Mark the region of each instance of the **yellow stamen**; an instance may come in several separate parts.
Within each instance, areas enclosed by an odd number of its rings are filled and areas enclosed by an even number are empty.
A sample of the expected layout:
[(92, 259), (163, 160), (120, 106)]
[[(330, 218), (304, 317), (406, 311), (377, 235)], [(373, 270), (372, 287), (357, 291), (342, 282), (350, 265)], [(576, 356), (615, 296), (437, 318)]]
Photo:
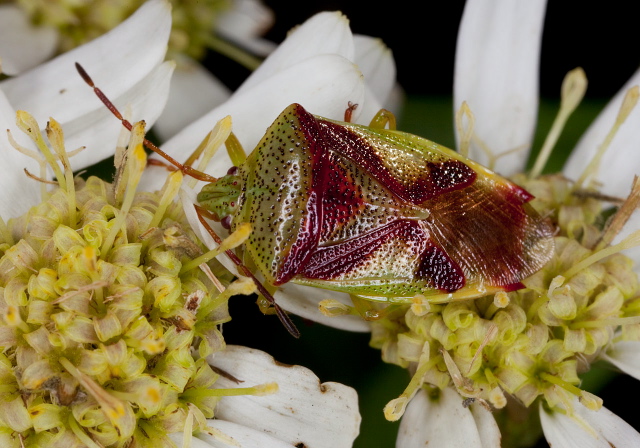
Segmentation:
[(569, 279), (580, 271), (597, 262), (609, 256), (624, 250), (640, 245), (640, 230), (637, 230), (628, 236), (622, 241), (616, 245), (610, 246), (596, 252), (573, 266), (562, 275)]
[(421, 294), (417, 294), (412, 298), (411, 309), (413, 313), (417, 316), (422, 316), (430, 312), (431, 308), (431, 304), (425, 296)]
[(123, 199), (120, 213), (118, 213), (112, 225), (110, 232), (104, 240), (101, 250), (101, 257), (105, 258), (109, 252), (115, 240), (118, 233), (123, 230), (127, 214), (133, 202), (135, 195), (136, 189), (146, 165), (147, 158), (142, 145), (142, 140), (144, 137), (144, 122), (138, 122), (133, 126), (132, 136), (130, 145), (133, 145), (127, 161), (127, 166), (125, 169), (126, 187), (124, 199)]
[(574, 191), (581, 189), (585, 181), (590, 177), (595, 179), (603, 156), (617, 133), (620, 127), (626, 120), (631, 112), (635, 107), (638, 101), (640, 94), (639, 86), (635, 86), (627, 91), (613, 126), (599, 147), (595, 155), (587, 166), (584, 171), (574, 185)]
[(498, 308), (504, 308), (508, 306), (510, 302), (510, 300), (509, 296), (506, 292), (502, 291), (498, 291), (494, 296), (493, 304)]
[[(191, 165), (202, 152), (203, 155), (196, 169), (204, 172), (210, 160), (214, 155), (222, 144), (228, 139), (232, 128), (232, 120), (230, 116), (226, 116), (217, 122), (212, 131), (207, 136), (192, 155), (185, 163), (186, 164)], [(197, 179), (193, 178), (189, 182), (189, 187), (193, 189), (197, 183)]]
[(249, 236), (251, 232), (251, 225), (248, 223), (242, 223), (233, 233), (223, 240), (220, 246), (184, 264), (181, 270), (181, 274), (189, 271), (197, 267), (201, 264), (206, 263), (227, 250), (232, 249), (242, 244)]
[(423, 378), (426, 373), (438, 363), (438, 356), (423, 362), (417, 369), (409, 383), (402, 394), (397, 398), (389, 402), (384, 408), (384, 412), (385, 418), (389, 421), (396, 421), (400, 419), (404, 413), (409, 402), (417, 392), (423, 382)]
[(534, 166), (529, 175), (529, 178), (537, 178), (541, 173), (548, 160), (552, 150), (556, 143), (569, 117), (575, 110), (583, 98), (587, 88), (587, 78), (582, 68), (579, 67), (572, 70), (565, 76), (561, 89), (561, 101), (560, 108), (557, 115), (538, 155)]
[(163, 193), (153, 218), (148, 228), (158, 227), (161, 221), (164, 216), (168, 206), (171, 204), (178, 193), (183, 180), (183, 175), (181, 171), (175, 171), (168, 176), (164, 186), (163, 187)]
[(54, 173), (55, 178), (57, 179), (61, 189), (66, 190), (66, 177), (56, 161), (56, 159), (46, 144), (40, 131), (39, 126), (34, 117), (27, 112), (23, 111), (17, 111), (16, 116), (16, 123), (20, 129), (32, 139), (36, 144), (38, 148), (42, 153)]

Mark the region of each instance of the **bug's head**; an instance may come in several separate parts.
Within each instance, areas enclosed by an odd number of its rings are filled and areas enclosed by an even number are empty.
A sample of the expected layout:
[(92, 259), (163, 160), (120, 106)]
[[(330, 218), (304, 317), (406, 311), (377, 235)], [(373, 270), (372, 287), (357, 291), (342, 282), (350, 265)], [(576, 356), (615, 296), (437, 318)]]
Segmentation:
[(226, 228), (230, 228), (231, 221), (233, 216), (239, 209), (239, 203), (238, 199), (241, 193), (243, 186), (243, 181), (238, 172), (238, 167), (232, 167), (224, 177), (219, 178), (216, 182), (205, 185), (197, 197), (199, 203), (214, 215), (214, 219), (220, 222)]

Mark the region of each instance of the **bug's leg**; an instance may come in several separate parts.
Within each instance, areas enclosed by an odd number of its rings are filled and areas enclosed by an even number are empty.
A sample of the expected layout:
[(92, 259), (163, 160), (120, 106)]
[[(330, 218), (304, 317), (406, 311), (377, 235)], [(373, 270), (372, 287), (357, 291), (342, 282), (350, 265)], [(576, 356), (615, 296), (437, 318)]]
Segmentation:
[[(215, 182), (217, 178), (197, 170), (188, 165), (183, 165), (174, 159), (154, 144), (145, 138), (143, 142), (146, 147), (159, 155), (185, 174), (205, 182)], [(101, 101), (112, 113), (116, 118), (120, 120), (123, 126), (130, 131), (132, 130), (132, 124), (122, 116), (120, 112), (106, 95), (96, 86), (91, 78), (81, 65), (76, 62), (75, 65), (78, 72), (85, 82), (90, 86)]]
[[(239, 269), (243, 275), (252, 279), (256, 286), (258, 291), (273, 307), (277, 316), (290, 334), (298, 339), (301, 336), (299, 331), (291, 319), (281, 307), (276, 303), (274, 298), (264, 286), (230, 249), (226, 253), (232, 261)], [(221, 244), (222, 240), (215, 232), (207, 222), (205, 218), (213, 219), (213, 216), (205, 209), (198, 205), (194, 205), (198, 215), (199, 220), (209, 233), (216, 243)]]
[(345, 110), (344, 117), (344, 121), (348, 123), (352, 122), (352, 116), (358, 105), (357, 103), (355, 104), (349, 101), (347, 109)]
[(396, 130), (396, 118), (394, 114), (388, 110), (384, 109), (380, 109), (376, 114), (371, 121), (369, 126), (372, 128), (384, 129), (388, 124), (388, 129), (392, 130)]

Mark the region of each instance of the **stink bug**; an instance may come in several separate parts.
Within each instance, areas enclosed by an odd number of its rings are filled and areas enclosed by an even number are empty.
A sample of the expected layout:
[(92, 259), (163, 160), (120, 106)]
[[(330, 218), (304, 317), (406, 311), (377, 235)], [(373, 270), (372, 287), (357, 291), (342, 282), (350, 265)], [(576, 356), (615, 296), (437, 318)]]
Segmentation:
[(253, 230), (245, 245), (246, 250), (267, 281), (275, 286), (290, 282), (350, 293), (367, 299), (394, 302), (407, 302), (418, 293), (428, 296), (444, 294), (448, 299), (477, 297), (495, 291), (509, 291), (522, 288), (520, 281), (542, 268), (553, 252), (552, 227), (527, 204), (533, 197), (522, 188), (455, 152), (423, 138), (403, 132), (330, 120), (310, 114), (300, 104), (293, 104), (281, 113), (243, 164), (230, 170), (228, 175), (203, 187), (197, 200), (223, 221), (228, 220), (232, 230), (242, 223), (249, 222)]
[[(215, 179), (166, 157), (169, 161), (187, 174), (209, 182), (198, 195), (198, 202), (215, 218), (233, 230), (243, 223), (250, 223), (253, 230), (244, 248), (268, 283), (277, 286), (289, 282), (349, 293), (366, 299), (388, 302), (410, 302), (418, 293), (437, 301), (472, 298), (499, 291), (512, 291), (523, 287), (522, 280), (542, 268), (553, 253), (553, 227), (527, 204), (533, 198), (527, 191), (455, 152), (418, 136), (378, 126), (364, 126), (314, 116), (298, 104), (291, 104), (273, 123), (255, 149), (240, 166), (231, 168), (226, 176)], [(131, 126), (95, 86), (86, 73), (78, 67), (83, 77), (126, 127)], [(162, 151), (150, 144), (151, 149), (164, 156)], [(344, 114), (348, 121), (352, 107)]]

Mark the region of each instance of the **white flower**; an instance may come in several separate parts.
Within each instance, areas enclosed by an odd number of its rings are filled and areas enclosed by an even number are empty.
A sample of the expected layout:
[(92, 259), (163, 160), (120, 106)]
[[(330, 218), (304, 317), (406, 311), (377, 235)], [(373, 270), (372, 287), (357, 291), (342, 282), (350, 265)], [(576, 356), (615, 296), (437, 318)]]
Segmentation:
[[(162, 63), (171, 24), (170, 8), (165, 0), (151, 0), (126, 21), (106, 35), (0, 84), (0, 129), (9, 129), (13, 138), (27, 151), (37, 152), (33, 144), (15, 125), (17, 108), (33, 111), (40, 124), (46, 123), (49, 115), (56, 116), (64, 129), (66, 146), (73, 148), (85, 145), (87, 149), (72, 159), (73, 168), (82, 168), (111, 155), (115, 149), (122, 126), (93, 94), (75, 70), (74, 63), (79, 62), (92, 74), (99, 85), (123, 111), (129, 104), (132, 118), (145, 118), (150, 125), (157, 117), (166, 99), (173, 63)], [(218, 389), (251, 387), (269, 382), (278, 383), (279, 392), (264, 396), (255, 395), (223, 398), (216, 409), (216, 418), (207, 421), (213, 435), (199, 434), (206, 441), (192, 446), (219, 446), (228, 443), (259, 447), (291, 446), (300, 443), (310, 447), (349, 447), (358, 434), (360, 422), (357, 397), (353, 389), (336, 383), (321, 383), (311, 371), (299, 366), (288, 367), (275, 362), (267, 353), (231, 345), (209, 360), (216, 367), (243, 382), (239, 385), (225, 377), (215, 384)], [(0, 166), (0, 185), (4, 192), (0, 205), (0, 232), (4, 238), (14, 219), (41, 202), (41, 183), (24, 175), (24, 167), (35, 176), (50, 177), (33, 159), (15, 150), (5, 135), (0, 140), (0, 148), (4, 162)], [(103, 73), (112, 73), (114, 65), (123, 67), (123, 77), (108, 77)], [(192, 437), (188, 434), (174, 434), (177, 444)], [(0, 426), (7, 426), (3, 415), (0, 419)], [(228, 395), (227, 391), (221, 391), (221, 396)]]
[[(354, 121), (367, 124), (373, 116), (392, 95), (395, 82), (395, 67), (390, 52), (379, 40), (362, 36), (354, 38), (349, 28), (347, 19), (339, 13), (320, 13), (297, 28), (287, 38), (239, 88), (227, 101), (209, 112), (161, 146), (171, 156), (181, 161), (195, 148), (220, 119), (228, 115), (233, 119), (233, 131), (247, 152), (251, 151), (275, 118), (291, 103), (297, 102), (316, 115), (342, 120), (349, 102), (359, 104), (354, 114)], [(368, 324), (355, 316), (326, 317), (318, 311), (319, 300), (335, 299), (347, 304), (351, 304), (348, 294), (331, 292), (290, 283), (279, 288), (275, 295), (276, 301), (287, 311), (333, 326), (358, 331), (368, 331)], [(219, 150), (204, 170), (211, 175), (221, 178), (232, 164), (225, 150)], [(164, 174), (159, 168), (145, 176), (147, 185), (158, 186)], [(198, 229), (199, 224), (196, 217), (192, 216), (192, 225)], [(193, 190), (197, 193), (205, 183), (199, 183)], [(201, 236), (204, 242), (209, 238), (205, 231)], [(226, 264), (229, 269), (235, 269), (228, 259)], [(190, 193), (192, 202), (196, 195)], [(210, 248), (215, 244), (209, 240)]]
[[(459, 33), (456, 57), (454, 104), (457, 110), (465, 101), (474, 115), (476, 139), (471, 141), (469, 157), (493, 165), (497, 171), (508, 176), (522, 171), (528, 156), (537, 114), (539, 53), (543, 19), (546, 5), (544, 0), (525, 2), (470, 0), (466, 4)], [(563, 387), (551, 387), (540, 404), (541, 421), (545, 436), (550, 445), (566, 447), (631, 447), (640, 445), (640, 433), (604, 407), (597, 397), (583, 391), (580, 403), (575, 395), (567, 392)], [(460, 396), (447, 408), (452, 390), (446, 388), (435, 406), (422, 390), (409, 404), (403, 419), (397, 443), (398, 447), (422, 446), (426, 443), (442, 446), (471, 446), (500, 447), (500, 438), (480, 438), (468, 410), (463, 408)], [(635, 108), (614, 137), (597, 177), (605, 194), (627, 197), (633, 176), (638, 173), (637, 165), (628, 161), (634, 160), (635, 143), (640, 137), (640, 128), (634, 124), (640, 115), (640, 109)], [(579, 178), (614, 125), (626, 92), (640, 80), (637, 73), (622, 89), (593, 124), (573, 151), (563, 173), (573, 179)], [(635, 340), (626, 340), (618, 333), (604, 349), (596, 355), (636, 378), (640, 378), (638, 359), (640, 344)], [(453, 433), (430, 432), (419, 427), (421, 421), (425, 427), (457, 428)], [(614, 242), (619, 241), (639, 226), (632, 220)], [(493, 428), (495, 422), (490, 415), (486, 424)], [(638, 260), (634, 252), (628, 250), (627, 255)], [(488, 158), (486, 148), (496, 157)], [(554, 356), (562, 356), (559, 350)]]
[[(9, 75), (17, 75), (43, 63), (61, 50), (60, 45), (70, 46), (69, 37), (60, 32), (56, 26), (71, 28), (72, 24), (85, 20), (98, 22), (94, 29), (83, 29), (75, 34), (88, 38), (114, 26), (112, 22), (122, 16), (126, 17), (135, 7), (135, 3), (116, 5), (105, 2), (88, 6), (101, 9), (101, 14), (87, 14), (86, 5), (77, 4), (69, 5), (60, 4), (28, 5), (23, 7), (10, 3), (0, 5), (0, 72)], [(162, 139), (166, 139), (211, 108), (227, 99), (230, 93), (224, 85), (201, 66), (199, 62), (185, 54), (178, 53), (170, 55), (176, 59), (177, 69), (171, 80), (167, 112), (159, 118), (147, 112), (146, 119), (156, 121), (158, 134)], [(197, 6), (211, 18), (210, 28), (212, 37), (214, 32), (241, 48), (261, 57), (266, 56), (275, 47), (273, 43), (259, 37), (273, 24), (273, 13), (257, 0), (234, 0), (225, 6), (223, 1)], [(88, 62), (82, 64), (93, 73), (107, 73), (106, 68), (127, 67), (127, 59), (118, 59), (115, 45), (103, 65), (90, 66)], [(169, 34), (163, 37), (152, 35), (133, 41), (143, 48), (149, 45), (154, 46), (165, 55)], [(189, 29), (189, 23), (184, 23), (182, 29), (170, 31), (160, 23), (157, 29), (167, 33), (172, 32), (172, 44), (177, 47), (189, 45), (190, 36), (184, 36), (184, 28)], [(46, 24), (35, 26), (30, 23), (27, 11), (50, 15)], [(180, 15), (181, 20), (203, 20), (203, 17), (188, 17), (192, 10)], [(110, 94), (111, 99), (118, 100), (117, 91)], [(94, 56), (97, 60), (103, 53), (95, 52)], [(100, 82), (105, 88), (109, 86), (108, 82)], [(198, 28), (196, 32), (203, 32), (206, 28)], [(181, 5), (177, 4), (174, 9), (180, 10)], [(153, 109), (162, 112), (162, 107)], [(198, 35), (195, 40), (202, 39)], [(142, 49), (139, 54), (144, 55)]]
[[(166, 101), (173, 67), (172, 63), (163, 63), (171, 25), (170, 7), (166, 2), (155, 0), (148, 3), (116, 29), (85, 45), (75, 49), (20, 75), (0, 82), (0, 101), (3, 105), (1, 130), (11, 129), (14, 137), (20, 142), (25, 141), (15, 127), (15, 110), (28, 110), (43, 126), (53, 111), (64, 129), (66, 142), (69, 148), (78, 148), (84, 145), (87, 149), (74, 157), (74, 169), (84, 169), (113, 154), (114, 146), (122, 127), (100, 101), (87, 95), (87, 86), (77, 73), (74, 63), (78, 62), (96, 76), (106, 94), (121, 108), (131, 107), (130, 117), (134, 120), (144, 118), (150, 126), (158, 117)], [(33, 160), (13, 150), (4, 137), (0, 141), (0, 148), (6, 161), (1, 167), (6, 170), (0, 178), (5, 193), (1, 200), (3, 219), (20, 215), (39, 200), (35, 183), (24, 175), (22, 167), (31, 167), (30, 172), (39, 176), (39, 169), (33, 167)], [(115, 77), (107, 75), (116, 67), (122, 67), (123, 77)], [(24, 201), (16, 201), (15, 197), (24, 197)]]
[[(357, 410), (357, 395), (353, 389), (338, 383), (321, 383), (310, 370), (300, 366), (291, 366), (278, 363), (266, 353), (240, 346), (228, 346), (224, 352), (215, 355), (210, 361), (212, 365), (232, 375), (243, 383), (238, 384), (233, 380), (222, 377), (215, 383), (215, 388), (247, 387), (268, 382), (276, 382), (279, 387), (278, 393), (261, 397), (247, 395), (223, 398), (215, 407), (216, 418), (208, 421), (210, 426), (232, 436), (245, 448), (306, 446), (312, 448), (350, 447), (359, 433), (360, 417)], [(220, 446), (209, 435), (196, 435), (213, 446)], [(178, 434), (172, 438), (178, 441)]]

